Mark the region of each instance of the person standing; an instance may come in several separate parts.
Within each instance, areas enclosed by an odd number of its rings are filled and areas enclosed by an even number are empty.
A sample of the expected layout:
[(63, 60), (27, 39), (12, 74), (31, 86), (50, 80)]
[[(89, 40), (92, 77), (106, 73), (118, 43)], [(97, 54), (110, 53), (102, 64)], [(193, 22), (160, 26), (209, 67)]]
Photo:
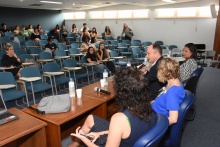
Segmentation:
[(122, 34), (121, 35), (121, 40), (122, 38), (123, 33), (124, 35), (125, 33), (125, 40), (130, 40), (131, 41), (133, 35), (134, 35), (132, 30), (128, 25), (127, 23), (124, 23), (123, 26)]

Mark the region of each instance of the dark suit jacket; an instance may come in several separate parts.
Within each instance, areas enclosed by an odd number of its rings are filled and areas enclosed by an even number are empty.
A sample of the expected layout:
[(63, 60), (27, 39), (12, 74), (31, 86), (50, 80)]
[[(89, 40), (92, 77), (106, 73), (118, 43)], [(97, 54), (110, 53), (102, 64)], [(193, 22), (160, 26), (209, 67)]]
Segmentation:
[(150, 69), (145, 75), (146, 79), (147, 78), (149, 82), (149, 87), (151, 92), (151, 96), (152, 100), (154, 100), (158, 94), (158, 92), (164, 85), (165, 87), (165, 84), (160, 82), (159, 81), (157, 77), (158, 68), (157, 68), (159, 63), (163, 58), (164, 57), (160, 57), (155, 64), (156, 65), (153, 65)]

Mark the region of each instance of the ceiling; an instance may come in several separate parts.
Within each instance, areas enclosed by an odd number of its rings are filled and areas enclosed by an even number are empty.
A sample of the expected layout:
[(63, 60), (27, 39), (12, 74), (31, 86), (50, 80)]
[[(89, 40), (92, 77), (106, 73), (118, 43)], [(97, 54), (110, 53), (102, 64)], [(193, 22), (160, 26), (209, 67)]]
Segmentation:
[(176, 2), (175, 3), (171, 3), (165, 2), (161, 0), (46, 0), (49, 1), (62, 2), (62, 4), (51, 4), (43, 3), (39, 2), (42, 0), (1, 0), (0, 2), (0, 6), (7, 7), (25, 8), (38, 9), (44, 9), (73, 11), (77, 11), (98, 10), (102, 10), (123, 9), (142, 9), (146, 8), (165, 7), (184, 7), (195, 6), (193, 7), (202, 6), (207, 6), (213, 4), (218, 4), (218, 0), (175, 0)]

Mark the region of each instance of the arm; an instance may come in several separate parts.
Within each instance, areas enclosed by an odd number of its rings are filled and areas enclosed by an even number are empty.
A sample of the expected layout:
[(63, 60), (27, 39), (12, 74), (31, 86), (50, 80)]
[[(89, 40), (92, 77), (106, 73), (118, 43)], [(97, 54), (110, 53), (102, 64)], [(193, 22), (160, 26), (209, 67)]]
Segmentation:
[(129, 131), (130, 126), (129, 125), (128, 121), (126, 117), (123, 113), (117, 113), (113, 115), (110, 122), (108, 138), (107, 137), (106, 147), (113, 147), (120, 146), (120, 143), (122, 138), (126, 139), (126, 138), (130, 135), (126, 136), (127, 135), (126, 131)]
[(178, 111), (169, 111), (169, 115), (168, 119), (169, 121), (169, 125), (171, 125), (177, 122), (178, 116)]
[(87, 62), (90, 63), (97, 63), (97, 61), (92, 61), (91, 58), (87, 58)]
[(101, 55), (97, 52), (96, 54), (99, 60), (102, 60), (103, 58), (103, 52), (104, 51), (100, 50), (101, 51)]

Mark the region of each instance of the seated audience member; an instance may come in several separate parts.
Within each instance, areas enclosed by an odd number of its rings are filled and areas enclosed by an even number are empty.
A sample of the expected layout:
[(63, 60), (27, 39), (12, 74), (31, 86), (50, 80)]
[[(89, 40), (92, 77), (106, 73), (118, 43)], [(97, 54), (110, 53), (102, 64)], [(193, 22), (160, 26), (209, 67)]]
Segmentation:
[(108, 36), (112, 36), (111, 30), (110, 30), (109, 26), (106, 26), (105, 29), (105, 37)]
[(28, 36), (29, 36), (28, 30), (25, 30), (25, 26), (23, 25), (22, 24), (22, 29), (21, 29), (19, 34), (25, 37), (25, 40), (28, 40)]
[(180, 75), (180, 69), (179, 64), (176, 60), (169, 58), (164, 58), (160, 63), (158, 67), (158, 77), (159, 81), (164, 83), (167, 82), (167, 86), (163, 87), (161, 92), (157, 97), (152, 103), (152, 107), (156, 113), (163, 114), (167, 116), (169, 121), (170, 126), (171, 125), (177, 122), (178, 116), (178, 111), (180, 107), (180, 104), (183, 100), (185, 96), (185, 91), (183, 86), (179, 79)]
[(91, 45), (95, 50), (95, 51), (99, 50), (97, 49), (98, 47), (96, 46), (100, 46), (98, 45), (104, 41), (102, 39), (98, 39), (95, 37), (91, 37)]
[(93, 27), (91, 32), (90, 35), (92, 37), (97, 37), (98, 35), (98, 33), (95, 27)]
[(83, 29), (81, 36), (82, 37), (86, 36), (90, 36), (90, 34), (87, 29), (86, 27), (84, 28)]
[(88, 51), (88, 47), (91, 46), (91, 43), (89, 42), (90, 40), (89, 36), (84, 36), (82, 39), (83, 42), (82, 43), (80, 47), (80, 51), (83, 52), (87, 52)]
[(88, 29), (86, 30), (89, 31), (89, 28), (86, 23), (83, 23), (83, 27), (80, 29), (81, 35), (84, 28)]
[(20, 32), (20, 27), (17, 25), (16, 25), (14, 30), (13, 33), (14, 31), (14, 36), (18, 36)]
[(79, 34), (78, 29), (75, 24), (72, 24), (72, 26), (70, 30), (70, 32), (74, 34), (78, 34), (78, 32)]
[(54, 29), (54, 38), (58, 40), (60, 39), (60, 35), (59, 37), (60, 33), (60, 25), (59, 27), (58, 23)]
[(38, 24), (37, 27), (38, 31), (40, 34), (44, 34), (47, 35), (45, 31), (41, 28), (40, 24)]
[(66, 40), (66, 39), (68, 32), (66, 29), (65, 25), (63, 24), (60, 31), (60, 34), (62, 34), (62, 37), (65, 42)]
[(93, 66), (93, 69), (99, 73), (100, 75), (100, 79), (104, 78), (103, 77), (103, 75), (104, 69), (108, 69), (106, 70), (110, 73), (108, 68), (104, 65), (100, 63), (100, 60), (99, 60), (93, 47), (89, 47), (88, 50), (87, 54), (86, 55), (86, 59), (88, 63), (97, 63), (97, 65)]
[(160, 82), (158, 79), (157, 75), (158, 71), (158, 67), (157, 67), (160, 61), (163, 59), (162, 54), (162, 50), (159, 44), (153, 44), (149, 46), (147, 50), (147, 54), (146, 56), (148, 60), (149, 63), (152, 64), (150, 69), (147, 69), (146, 65), (142, 70), (145, 74), (146, 72), (145, 76), (148, 80), (149, 82), (149, 86), (151, 93), (152, 100), (154, 100), (158, 94), (159, 90), (164, 86), (164, 83)]
[(55, 43), (53, 43), (53, 38), (52, 37), (48, 37), (48, 44), (45, 45), (45, 49), (47, 49), (47, 48), (51, 50), (52, 54), (53, 57), (54, 55), (54, 51), (58, 49)]
[[(109, 60), (110, 59), (109, 52), (105, 47), (104, 43), (100, 43), (99, 46), (99, 48), (97, 52), (97, 56), (99, 60), (105, 60), (105, 59)], [(115, 73), (115, 66), (113, 62), (111, 61), (106, 61), (108, 62), (104, 62), (104, 63), (108, 68), (111, 72), (111, 73)]]
[(13, 75), (19, 77), (21, 77), (20, 71), (22, 62), (21, 61), (18, 57), (14, 52), (13, 46), (11, 44), (7, 43), (5, 47), (6, 54), (4, 55), (3, 56), (1, 60), (3, 67), (5, 66), (6, 67), (14, 67), (11, 69), (5, 70), (11, 72), (12, 72)]
[[(155, 123), (155, 115), (151, 107), (150, 102), (150, 93), (147, 80), (139, 70), (129, 67), (130, 68), (125, 68), (115, 74), (113, 84), (114, 89), (115, 93), (115, 104), (118, 112), (113, 115), (111, 119), (110, 123), (107, 121), (94, 115), (89, 115), (85, 121), (82, 127), (78, 127), (74, 133), (70, 135), (77, 137), (76, 141), (72, 143), (70, 147), (74, 147), (80, 145), (79, 139), (87, 146), (91, 147), (94, 146), (105, 147), (103, 146), (112, 147), (132, 147), (136, 141), (140, 137), (150, 129)], [(84, 135), (92, 137), (92, 142), (84, 136)]]
[(184, 81), (190, 78), (191, 74), (197, 69), (197, 64), (196, 60), (197, 56), (197, 50), (196, 46), (192, 43), (187, 43), (189, 44), (186, 44), (183, 50), (184, 50), (183, 52), (183, 56), (185, 59), (181, 66), (180, 67), (180, 80), (183, 81)]
[(6, 24), (4, 23), (2, 23), (1, 27), (2, 25), (2, 29), (0, 31), (4, 34), (6, 32), (10, 32), (9, 28), (8, 30)]
[(34, 30), (32, 25), (30, 24), (28, 27), (28, 31), (29, 37), (33, 32), (34, 34)]
[(34, 33), (31, 34), (31, 39), (34, 40), (35, 44), (38, 45), (38, 41), (40, 40), (40, 35), (37, 28), (35, 30), (34, 28)]

